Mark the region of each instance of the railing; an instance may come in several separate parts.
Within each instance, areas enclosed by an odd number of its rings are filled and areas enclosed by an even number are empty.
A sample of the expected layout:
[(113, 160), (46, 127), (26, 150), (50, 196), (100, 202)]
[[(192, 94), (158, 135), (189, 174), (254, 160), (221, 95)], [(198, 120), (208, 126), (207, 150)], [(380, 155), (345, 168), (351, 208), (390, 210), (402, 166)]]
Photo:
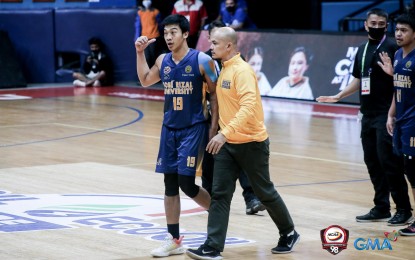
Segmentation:
[[(367, 18), (361, 18), (345, 17), (343, 20), (342, 29), (339, 31), (351, 31), (356, 32), (365, 31), (364, 23), (366, 19)], [(388, 21), (388, 32), (392, 34), (394, 33), (396, 23), (395, 22), (396, 15), (390, 15), (390, 19)]]
[[(347, 15), (343, 18), (339, 20), (339, 24), (338, 25), (339, 31), (365, 31), (364, 25), (364, 21), (366, 20), (366, 17), (362, 18), (363, 17), (356, 17), (356, 16), (366, 12), (371, 9), (385, 2), (387, 0), (377, 0), (372, 3), (365, 6)], [(395, 25), (394, 20), (399, 13), (402, 13), (405, 8), (404, 0), (399, 0), (399, 5), (398, 10), (394, 11), (395, 12), (390, 13), (389, 25), (388, 27), (390, 32), (393, 32)]]

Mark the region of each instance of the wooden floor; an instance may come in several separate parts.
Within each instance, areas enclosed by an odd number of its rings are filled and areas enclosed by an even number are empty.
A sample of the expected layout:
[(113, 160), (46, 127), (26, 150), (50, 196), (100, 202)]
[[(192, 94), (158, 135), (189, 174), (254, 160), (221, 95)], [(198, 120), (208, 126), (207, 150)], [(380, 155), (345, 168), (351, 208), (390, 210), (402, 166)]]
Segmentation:
[[(77, 89), (70, 87), (48, 87), (0, 90), (0, 259), (58, 259), (62, 260), (151, 259), (149, 252), (164, 238), (165, 226), (163, 203), (163, 175), (154, 173), (163, 108), (162, 91), (125, 86), (120, 87)], [(279, 233), (266, 212), (252, 216), (247, 216), (239, 184), (233, 199), (226, 247), (222, 255), (227, 259), (323, 259), (332, 257), (338, 259), (415, 259), (415, 237), (398, 237), (396, 241), (388, 240), (384, 234), (402, 227), (390, 227), (383, 223), (356, 223), (355, 216), (368, 212), (373, 204), (373, 190), (364, 164), (359, 135), (360, 127), (356, 119), (357, 107), (296, 102), (278, 99), (264, 98), (263, 102), (271, 143), (271, 177), (292, 215), (301, 239), (290, 255), (273, 255), (270, 250), (278, 241)], [(180, 225), (186, 246), (195, 247), (204, 241), (206, 234), (207, 213), (182, 194), (182, 216)], [(323, 248), (320, 231), (336, 224), (349, 231), (348, 247), (335, 256)], [(368, 241), (379, 241), (379, 248), (365, 247)], [(168, 259), (189, 259), (185, 254)]]

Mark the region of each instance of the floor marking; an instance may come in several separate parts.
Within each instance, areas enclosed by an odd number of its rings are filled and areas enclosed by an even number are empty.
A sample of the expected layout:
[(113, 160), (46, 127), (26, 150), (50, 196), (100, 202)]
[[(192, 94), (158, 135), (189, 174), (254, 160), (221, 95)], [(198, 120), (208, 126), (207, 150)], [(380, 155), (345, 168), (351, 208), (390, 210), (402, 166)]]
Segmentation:
[(355, 163), (342, 161), (326, 159), (314, 157), (305, 156), (290, 154), (285, 153), (271, 152), (272, 155), (282, 156), (296, 158), (304, 159), (321, 161), (328, 162), (332, 163), (349, 165), (362, 167), (366, 167), (366, 165), (361, 163)]

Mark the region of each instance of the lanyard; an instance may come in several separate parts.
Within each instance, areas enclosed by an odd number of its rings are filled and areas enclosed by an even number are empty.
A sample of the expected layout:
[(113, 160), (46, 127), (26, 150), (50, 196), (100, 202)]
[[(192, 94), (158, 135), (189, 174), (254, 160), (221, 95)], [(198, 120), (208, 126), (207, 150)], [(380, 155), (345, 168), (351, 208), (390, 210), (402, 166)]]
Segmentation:
[[(366, 53), (369, 41), (368, 41), (365, 46), (362, 59), (361, 71), (361, 75), (363, 76), (363, 72), (364, 68), (365, 60)], [(380, 42), (373, 53), (373, 54), (376, 53), (376, 52), (384, 41), (385, 41), (386, 37), (386, 34), (385, 34)], [(371, 69), (371, 68), (369, 68), (369, 75), (370, 77)], [(373, 55), (372, 58), (373, 60)], [(371, 65), (370, 63), (369, 65)]]

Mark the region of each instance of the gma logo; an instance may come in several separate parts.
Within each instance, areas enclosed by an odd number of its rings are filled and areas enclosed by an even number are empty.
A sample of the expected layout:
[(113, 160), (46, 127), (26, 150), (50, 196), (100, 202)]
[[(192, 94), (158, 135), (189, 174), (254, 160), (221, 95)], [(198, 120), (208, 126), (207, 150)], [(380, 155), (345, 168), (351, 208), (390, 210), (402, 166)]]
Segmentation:
[(392, 246), (389, 239), (385, 238), (381, 244), (379, 239), (377, 238), (372, 241), (369, 237), (367, 240), (363, 238), (357, 238), (354, 243), (354, 247), (358, 250), (382, 250), (386, 249), (393, 250)]

